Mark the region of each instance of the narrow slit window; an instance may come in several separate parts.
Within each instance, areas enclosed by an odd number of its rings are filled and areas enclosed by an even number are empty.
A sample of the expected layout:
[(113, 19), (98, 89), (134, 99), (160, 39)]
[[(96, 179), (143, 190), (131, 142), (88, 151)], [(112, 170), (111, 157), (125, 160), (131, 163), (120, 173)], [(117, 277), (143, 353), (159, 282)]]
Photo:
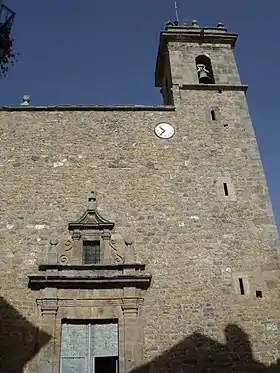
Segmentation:
[(216, 115), (215, 110), (211, 110), (211, 118), (214, 122), (216, 119)]
[(223, 183), (224, 192), (225, 196), (228, 196), (228, 194), (229, 196), (228, 187), (227, 183)]
[(239, 282), (240, 294), (243, 295), (245, 294), (245, 292), (243, 280), (242, 278), (239, 278)]
[(83, 248), (84, 264), (99, 264), (100, 262), (100, 242), (98, 241), (84, 241), (83, 244)]

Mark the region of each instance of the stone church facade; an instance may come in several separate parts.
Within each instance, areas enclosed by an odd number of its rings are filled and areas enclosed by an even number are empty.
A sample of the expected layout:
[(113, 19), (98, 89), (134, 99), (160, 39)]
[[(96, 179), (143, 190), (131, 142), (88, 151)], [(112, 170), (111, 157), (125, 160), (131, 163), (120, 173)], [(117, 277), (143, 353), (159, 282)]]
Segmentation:
[[(3, 372), (53, 373), (146, 372), (220, 372), (224, 371), (247, 372), (245, 368), (250, 362), (265, 367), (276, 361), (279, 355), (279, 283), (278, 236), (258, 149), (246, 101), (246, 86), (241, 84), (233, 50), (238, 36), (228, 32), (222, 24), (212, 28), (202, 28), (194, 21), (191, 26), (180, 26), (169, 23), (161, 33), (155, 76), (156, 87), (161, 88), (164, 104), (160, 106), (36, 106), (2, 107), (0, 112), (1, 134), (1, 236), (0, 269), (2, 329), (0, 367)], [(243, 336), (247, 347), (234, 354), (232, 343), (242, 344)], [(181, 346), (192, 341), (191, 354)], [(169, 355), (165, 363), (157, 364), (165, 354)], [(221, 345), (219, 358), (215, 359), (217, 348)], [(214, 342), (206, 348), (206, 339)]]

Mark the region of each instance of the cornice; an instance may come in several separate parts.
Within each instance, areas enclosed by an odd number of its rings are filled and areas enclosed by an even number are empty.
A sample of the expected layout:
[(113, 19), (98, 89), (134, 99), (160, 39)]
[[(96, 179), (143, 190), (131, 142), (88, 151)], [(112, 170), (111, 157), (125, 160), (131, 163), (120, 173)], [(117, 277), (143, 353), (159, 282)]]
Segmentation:
[(56, 111), (113, 111), (137, 111), (135, 112), (142, 111), (165, 111), (163, 112), (170, 111), (175, 111), (175, 106), (171, 105), (110, 105), (71, 105), (39, 106), (35, 106), (30, 105), (26, 106), (0, 106), (0, 111), (11, 112), (19, 111), (22, 112), (34, 112), (41, 111), (45, 112)]
[(221, 91), (241, 91), (246, 92), (248, 88), (248, 85), (244, 85), (220, 84), (183, 84), (178, 87), (182, 90), (202, 90)]

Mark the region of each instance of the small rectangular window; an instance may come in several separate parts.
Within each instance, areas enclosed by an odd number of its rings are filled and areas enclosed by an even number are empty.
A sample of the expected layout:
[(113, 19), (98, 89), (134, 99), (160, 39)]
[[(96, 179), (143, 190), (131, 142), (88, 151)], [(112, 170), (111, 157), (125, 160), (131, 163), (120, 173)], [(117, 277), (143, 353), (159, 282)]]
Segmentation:
[(225, 196), (228, 196), (229, 195), (228, 191), (228, 187), (227, 183), (223, 183), (224, 191)]
[(245, 294), (244, 286), (243, 279), (241, 278), (237, 279), (239, 280), (240, 294), (243, 295)]
[(211, 118), (214, 122), (216, 119), (216, 115), (215, 110), (211, 110)]
[(98, 241), (84, 241), (83, 244), (83, 248), (84, 264), (99, 264), (100, 262), (100, 242)]

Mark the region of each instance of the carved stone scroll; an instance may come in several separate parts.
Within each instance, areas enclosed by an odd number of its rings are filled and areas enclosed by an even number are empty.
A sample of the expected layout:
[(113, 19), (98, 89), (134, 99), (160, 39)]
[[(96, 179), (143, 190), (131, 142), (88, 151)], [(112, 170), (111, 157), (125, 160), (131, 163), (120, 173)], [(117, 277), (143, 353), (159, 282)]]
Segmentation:
[(58, 264), (63, 264), (65, 265), (72, 264), (72, 257), (73, 241), (70, 239), (65, 239), (61, 240), (58, 246)]

